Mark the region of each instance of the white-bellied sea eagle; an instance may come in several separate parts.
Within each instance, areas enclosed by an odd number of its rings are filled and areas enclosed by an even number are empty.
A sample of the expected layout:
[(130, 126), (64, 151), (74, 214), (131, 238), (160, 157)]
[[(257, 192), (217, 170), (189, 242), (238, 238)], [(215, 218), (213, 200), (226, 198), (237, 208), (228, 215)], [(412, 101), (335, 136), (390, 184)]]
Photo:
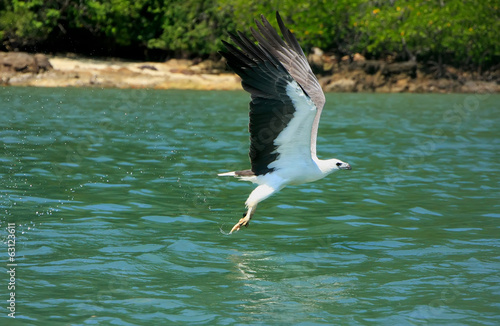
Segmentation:
[(257, 30), (251, 28), (251, 32), (257, 43), (253, 42), (240, 32), (236, 34), (228, 33), (236, 46), (223, 41), (227, 50), (219, 52), (227, 61), (228, 66), (241, 77), (242, 86), (251, 96), (249, 117), (250, 147), (249, 155), (252, 169), (222, 173), (218, 176), (232, 176), (258, 184), (246, 201), (247, 212), (232, 229), (231, 232), (239, 230), (241, 226), (247, 226), (259, 203), (289, 185), (295, 185), (318, 180), (337, 170), (351, 170), (351, 165), (338, 159), (320, 160), (316, 154), (316, 140), (321, 112), (325, 103), (325, 97), (318, 81), (311, 69), (304, 53), (295, 37), (285, 26), (279, 14), (275, 13), (284, 41), (268, 21), (261, 15), (261, 21), (256, 20)]

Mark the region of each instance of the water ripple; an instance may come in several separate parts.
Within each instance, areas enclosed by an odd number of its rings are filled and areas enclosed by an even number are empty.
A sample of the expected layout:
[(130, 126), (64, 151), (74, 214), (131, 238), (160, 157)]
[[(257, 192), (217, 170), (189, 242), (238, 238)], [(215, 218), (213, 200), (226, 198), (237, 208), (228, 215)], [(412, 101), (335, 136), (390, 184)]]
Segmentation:
[(499, 204), (498, 151), (500, 143), (495, 126), (500, 125), (497, 94), (478, 98), (480, 108), (463, 117), (460, 125), (444, 121), (443, 115), (476, 95), (328, 94), (320, 125), (318, 153), (322, 158), (336, 157), (351, 163), (353, 171), (341, 171), (315, 183), (286, 188), (260, 205), (249, 227), (231, 235), (221, 233), (239, 220), (245, 208), (244, 201), (254, 186), (237, 180), (217, 177), (218, 172), (248, 168), (247, 95), (242, 92), (208, 92), (137, 90), (3, 88), (0, 97), (6, 108), (0, 118), (4, 155), (0, 158), (1, 202), (2, 212), (0, 236), (7, 245), (7, 223), (16, 223), (16, 299), (19, 304), (19, 317), (24, 325), (75, 324), (159, 325), (170, 324), (230, 325), (435, 325), (498, 325), (499, 316), (500, 224)]

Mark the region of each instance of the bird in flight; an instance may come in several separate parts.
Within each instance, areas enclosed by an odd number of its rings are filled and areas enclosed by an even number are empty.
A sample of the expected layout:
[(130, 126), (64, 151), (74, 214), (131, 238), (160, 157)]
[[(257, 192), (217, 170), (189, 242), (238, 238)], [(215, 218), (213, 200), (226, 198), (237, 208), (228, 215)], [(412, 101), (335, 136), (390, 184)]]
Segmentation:
[(249, 155), (252, 169), (222, 173), (218, 176), (232, 176), (258, 185), (251, 193), (246, 201), (247, 212), (232, 229), (230, 233), (237, 231), (243, 226), (247, 226), (259, 203), (289, 185), (296, 185), (318, 180), (338, 170), (351, 170), (351, 165), (338, 159), (319, 160), (316, 154), (316, 144), (319, 120), (325, 101), (325, 97), (318, 81), (311, 69), (302, 49), (294, 35), (285, 26), (278, 12), (275, 17), (284, 39), (284, 41), (262, 14), (261, 21), (256, 20), (257, 30), (251, 27), (251, 32), (258, 44), (248, 38), (242, 32), (228, 33), (235, 46), (223, 40), (226, 50), (219, 53), (227, 60), (228, 66), (241, 77), (242, 88), (251, 94), (249, 119), (250, 146)]

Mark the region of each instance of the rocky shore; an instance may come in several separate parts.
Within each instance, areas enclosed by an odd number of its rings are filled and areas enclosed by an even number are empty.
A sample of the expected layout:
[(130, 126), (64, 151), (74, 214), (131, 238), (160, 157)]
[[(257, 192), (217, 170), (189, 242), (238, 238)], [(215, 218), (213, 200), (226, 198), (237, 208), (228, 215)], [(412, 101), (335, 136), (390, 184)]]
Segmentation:
[[(239, 78), (226, 70), (224, 62), (173, 59), (166, 62), (134, 62), (111, 59), (104, 60), (81, 58), (74, 56), (48, 56), (41, 54), (31, 54), (19, 52), (0, 52), (0, 86), (69, 87), (136, 88), (169, 89), (221, 90), (241, 89)], [(320, 73), (319, 81), (326, 92), (378, 92), (382, 93), (397, 92), (424, 93), (500, 93), (500, 70), (491, 72), (486, 78), (477, 79), (471, 74), (460, 72), (448, 67), (444, 78), (435, 78), (433, 74), (425, 73), (415, 62), (389, 63), (382, 61), (367, 60), (358, 54), (348, 60), (344, 58), (338, 62), (320, 53), (313, 53), (308, 58), (314, 70)]]

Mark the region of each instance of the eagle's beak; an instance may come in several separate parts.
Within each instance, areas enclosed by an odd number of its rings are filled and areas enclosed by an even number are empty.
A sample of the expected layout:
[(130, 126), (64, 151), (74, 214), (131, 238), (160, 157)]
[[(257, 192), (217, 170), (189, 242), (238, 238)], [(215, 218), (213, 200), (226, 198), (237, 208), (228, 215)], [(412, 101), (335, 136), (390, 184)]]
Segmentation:
[(350, 165), (351, 164), (345, 163), (339, 168), (341, 169), (350, 170), (352, 169)]

